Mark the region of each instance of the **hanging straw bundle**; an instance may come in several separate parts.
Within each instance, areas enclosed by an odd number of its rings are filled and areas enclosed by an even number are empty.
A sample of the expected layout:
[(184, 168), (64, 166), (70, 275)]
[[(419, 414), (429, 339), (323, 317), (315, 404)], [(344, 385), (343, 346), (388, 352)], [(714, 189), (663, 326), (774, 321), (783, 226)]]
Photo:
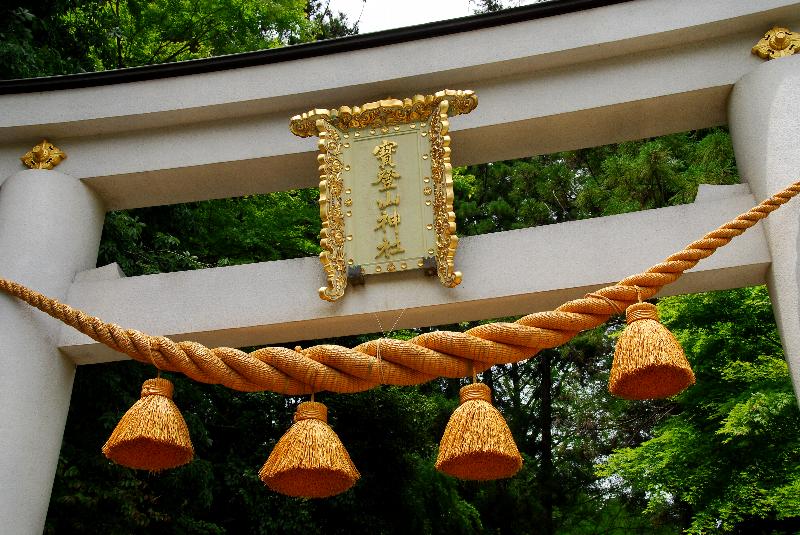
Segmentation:
[(353, 486), (360, 476), (344, 446), (337, 435), (327, 423), (327, 409), (324, 404), (312, 401), (299, 404), (294, 419), (294, 423), (281, 438), (276, 445), (259, 473), (260, 479), (274, 491), (294, 497), (321, 498), (333, 496), (344, 492)]
[(617, 342), (609, 383), (609, 391), (616, 396), (631, 400), (654, 399), (670, 397), (680, 392), (695, 382), (695, 377), (679, 343), (673, 334), (660, 323), (656, 306), (650, 303), (642, 302), (629, 306), (626, 312), (627, 326)]
[(125, 413), (102, 449), (105, 456), (116, 463), (130, 468), (143, 469), (155, 472), (187, 464), (192, 460), (194, 452), (186, 423), (172, 399), (174, 387), (169, 380), (160, 378), (146, 380), (143, 385), (140, 399)]
[(460, 391), (460, 406), (455, 410), (448, 423), (441, 441), (439, 454), (436, 463), (437, 470), (460, 479), (473, 480), (490, 480), (511, 477), (519, 471), (522, 465), (522, 459), (508, 426), (501, 414), (491, 403), (491, 392), (488, 386), (482, 383), (474, 383), (462, 387)]

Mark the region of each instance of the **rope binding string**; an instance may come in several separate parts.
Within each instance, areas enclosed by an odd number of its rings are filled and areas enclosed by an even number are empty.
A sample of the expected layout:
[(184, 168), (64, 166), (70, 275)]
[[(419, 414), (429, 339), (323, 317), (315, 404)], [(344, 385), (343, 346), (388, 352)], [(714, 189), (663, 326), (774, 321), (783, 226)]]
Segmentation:
[[(500, 322), (483, 324), (463, 332), (439, 331), (424, 333), (406, 341), (390, 339), (377, 340), (380, 371), (376, 380), (373, 367), (376, 358), (366, 350), (333, 345), (312, 346), (300, 352), (281, 347), (267, 347), (248, 353), (228, 347), (209, 348), (198, 343), (186, 341), (176, 342), (162, 336), (154, 336), (106, 322), (10, 280), (0, 278), (0, 290), (19, 299), (76, 329), (94, 340), (141, 362), (154, 365), (159, 371), (180, 372), (199, 382), (221, 384), (239, 391), (271, 391), (293, 395), (307, 394), (324, 390), (347, 393), (366, 390), (381, 384), (409, 385), (423, 383), (438, 377), (461, 377), (472, 366), (470, 374), (484, 371), (493, 365), (516, 362), (532, 357), (541, 350), (564, 344), (578, 333), (602, 325), (614, 312), (620, 313), (630, 305), (653, 297), (665, 286), (677, 280), (680, 276), (788, 201), (800, 192), (800, 182), (797, 182), (643, 272), (564, 304), (552, 311), (529, 314), (512, 323)], [(392, 331), (402, 316), (402, 312), (393, 325)]]

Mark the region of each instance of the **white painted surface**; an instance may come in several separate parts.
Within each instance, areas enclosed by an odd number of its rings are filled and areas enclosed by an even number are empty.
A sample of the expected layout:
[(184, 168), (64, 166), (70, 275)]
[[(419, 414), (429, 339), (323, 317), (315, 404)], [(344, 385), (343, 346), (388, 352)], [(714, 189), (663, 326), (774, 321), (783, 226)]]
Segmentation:
[[(800, 68), (800, 56), (796, 55), (765, 63), (737, 83), (731, 97), (729, 108), (730, 126), (740, 174), (750, 185), (756, 198), (761, 200), (792, 183), (800, 180)], [(773, 214), (763, 223), (772, 258), (772, 263), (767, 279), (774, 310), (787, 360), (789, 364), (796, 395), (800, 401), (800, 266), (798, 256), (800, 245), (800, 211), (783, 209)]]
[[(40, 534), (43, 528), (68, 409), (75, 367), (56, 347), (58, 323), (14, 298), (0, 293), (0, 524), (2, 532), (15, 535)], [(56, 298), (63, 298), (76, 273), (92, 267), (96, 260), (103, 219), (104, 209), (98, 198), (80, 181), (57, 171), (27, 170), (8, 178), (0, 189), (0, 275), (16, 280)]]
[[(1, 101), (9, 110), (0, 119), (0, 129), (34, 127), (42, 124), (59, 125), (78, 123), (82, 135), (116, 130), (178, 124), (247, 114), (245, 107), (255, 112), (301, 109), (323, 105), (328, 91), (348, 99), (381, 95), (394, 80), (416, 77), (418, 87), (432, 76), (437, 77), (435, 85), (448, 80), (466, 81), (479, 71), (481, 79), (488, 78), (487, 71), (495, 77), (533, 70), (538, 71), (625, 55), (643, 55), (656, 50), (748, 31), (756, 24), (771, 25), (776, 19), (797, 20), (797, 0), (703, 0), (639, 0), (595, 9), (468, 32), (374, 48), (248, 68), (101, 87), (43, 93), (3, 96)], [(316, 92), (316, 102), (307, 101)], [(135, 121), (126, 125), (120, 119)], [(741, 56), (749, 57), (749, 49)]]
[(294, 138), (288, 131), (288, 117), (315, 107), (328, 107), (449, 88), (475, 89), (481, 104), (473, 114), (452, 119), (454, 165), (459, 165), (553, 152), (726, 123), (725, 103), (733, 83), (763, 61), (749, 53), (750, 47), (773, 23), (800, 24), (800, 2), (787, 0), (744, 1), (644, 0), (559, 16), (382, 47), (228, 71), (100, 87), (0, 97), (0, 177), (18, 169), (16, 158), (43, 136), (49, 136), (71, 156), (62, 165), (63, 171), (87, 181), (111, 209), (182, 202), (317, 185), (315, 140)]
[[(749, 209), (755, 203), (746, 185), (705, 187), (695, 204), (479, 236), (462, 238), (456, 258), (456, 268), (464, 272), (464, 282), (454, 289), (443, 288), (436, 278), (427, 278), (418, 271), (368, 278), (365, 286), (349, 287), (344, 299), (332, 304), (318, 299), (317, 288), (323, 285), (323, 271), (317, 257), (120, 279), (91, 280), (85, 276), (71, 286), (66, 302), (106, 320), (151, 333), (198, 341), (210, 346), (243, 346), (289, 342), (380, 331), (375, 314), (380, 314), (383, 325), (391, 325), (404, 308), (399, 328), (441, 324), (549, 310), (567, 301), (649, 267), (726, 221)], [(761, 228), (753, 228), (666, 289), (664, 295), (763, 284), (770, 259)], [(68, 327), (61, 328), (58, 345), (79, 364), (125, 358)]]

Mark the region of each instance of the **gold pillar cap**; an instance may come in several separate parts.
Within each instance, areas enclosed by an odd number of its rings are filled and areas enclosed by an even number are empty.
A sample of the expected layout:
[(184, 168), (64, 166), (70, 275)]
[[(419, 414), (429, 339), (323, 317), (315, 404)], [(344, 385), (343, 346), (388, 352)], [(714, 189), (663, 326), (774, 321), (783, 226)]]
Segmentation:
[(60, 149), (45, 139), (43, 139), (39, 144), (35, 146), (21, 158), (23, 164), (32, 169), (52, 169), (68, 156)]

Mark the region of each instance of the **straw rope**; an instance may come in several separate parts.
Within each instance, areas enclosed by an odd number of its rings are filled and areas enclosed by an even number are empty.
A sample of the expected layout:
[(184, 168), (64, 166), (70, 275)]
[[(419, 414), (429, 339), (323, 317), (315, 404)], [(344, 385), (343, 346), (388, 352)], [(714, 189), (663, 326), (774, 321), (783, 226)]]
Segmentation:
[(270, 391), (295, 395), (325, 390), (343, 393), (363, 391), (381, 384), (406, 385), (420, 384), (438, 377), (463, 377), (498, 364), (517, 362), (531, 357), (542, 350), (564, 344), (581, 331), (593, 329), (640, 299), (652, 298), (664, 287), (775, 210), (800, 192), (800, 182), (797, 182), (645, 271), (626, 278), (614, 285), (602, 288), (583, 298), (569, 301), (554, 310), (527, 315), (512, 323), (500, 322), (481, 325), (463, 332), (439, 331), (422, 334), (408, 341), (385, 339), (373, 340), (353, 348), (334, 345), (320, 345), (297, 351), (281, 347), (267, 347), (248, 353), (228, 347), (209, 348), (191, 341), (176, 342), (162, 336), (153, 336), (103, 321), (12, 281), (0, 278), (0, 290), (18, 298), (113, 349), (164, 371), (180, 372), (199, 382), (224, 385), (239, 391)]

